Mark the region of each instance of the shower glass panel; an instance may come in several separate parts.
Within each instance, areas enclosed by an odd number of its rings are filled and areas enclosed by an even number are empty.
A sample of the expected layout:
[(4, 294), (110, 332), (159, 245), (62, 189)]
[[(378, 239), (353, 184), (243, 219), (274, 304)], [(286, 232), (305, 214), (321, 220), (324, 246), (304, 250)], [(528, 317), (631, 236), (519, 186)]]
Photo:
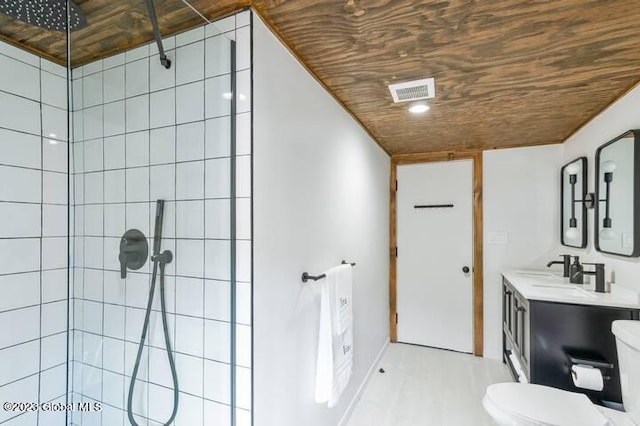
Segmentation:
[[(86, 403), (87, 410), (70, 412), (68, 424), (77, 425), (251, 425), (250, 222), (250, 142), (239, 144), (250, 132), (249, 11), (212, 23), (181, 1), (156, 1), (155, 10), (163, 50), (171, 64), (161, 60), (147, 3), (114, 1), (104, 10), (87, 11), (87, 27), (70, 36), (72, 105), (71, 184), (72, 229), (70, 238), (73, 251), (70, 336), (71, 340), (69, 398), (72, 403)], [(242, 58), (236, 54), (236, 38), (243, 38)], [(238, 224), (238, 211), (243, 212), (244, 224)], [(113, 31), (112, 36), (100, 38), (103, 31)], [(175, 28), (190, 28), (179, 33)]]
[(67, 59), (67, 39), (64, 26), (66, 13), (65, 3), (48, 2), (47, 15), (25, 13), (36, 2), (24, 0), (0, 3), (0, 335), (0, 424), (5, 425), (64, 425), (66, 413), (38, 410), (39, 404), (65, 404), (67, 396), (67, 375), (68, 249), (67, 154), (68, 150)]

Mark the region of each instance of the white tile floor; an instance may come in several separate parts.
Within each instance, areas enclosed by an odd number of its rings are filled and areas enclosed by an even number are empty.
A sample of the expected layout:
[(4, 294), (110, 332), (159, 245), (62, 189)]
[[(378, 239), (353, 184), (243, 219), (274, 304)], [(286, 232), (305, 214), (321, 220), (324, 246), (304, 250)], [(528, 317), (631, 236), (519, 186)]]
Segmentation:
[[(346, 426), (417, 426), (421, 425), (438, 426), (471, 426), (492, 424), (481, 405), (486, 386), (493, 383), (511, 381), (507, 368), (501, 362), (449, 351), (403, 344), (391, 344), (383, 356)], [(384, 374), (377, 372), (381, 367), (385, 370)]]

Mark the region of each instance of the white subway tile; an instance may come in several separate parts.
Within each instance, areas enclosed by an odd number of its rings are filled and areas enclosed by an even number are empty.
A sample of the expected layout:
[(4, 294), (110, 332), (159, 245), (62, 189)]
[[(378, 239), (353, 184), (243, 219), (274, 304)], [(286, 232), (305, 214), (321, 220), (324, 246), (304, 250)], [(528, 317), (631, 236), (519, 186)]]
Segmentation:
[(205, 318), (209, 319), (229, 322), (231, 319), (231, 302), (230, 283), (227, 281), (205, 280), (205, 289), (204, 312)]
[[(165, 338), (162, 317), (161, 313), (153, 310), (150, 316), (149, 335), (149, 345), (159, 348), (165, 348)], [(170, 342), (175, 342), (175, 314), (166, 313), (167, 324), (167, 328), (169, 335)]]
[[(160, 349), (151, 347), (149, 350), (149, 380), (154, 383), (167, 387), (173, 387), (171, 372), (165, 348)], [(185, 371), (181, 371), (179, 375), (180, 385), (182, 385), (181, 378), (184, 374), (189, 374)]]
[(66, 173), (68, 166), (68, 144), (64, 142), (47, 139), (43, 139), (42, 144), (43, 170), (45, 170)]
[(38, 239), (20, 239), (0, 240), (0, 253), (4, 253), (0, 258), (0, 274), (7, 274), (40, 270), (40, 243)]
[(204, 148), (205, 126), (203, 121), (179, 125), (177, 128), (177, 161), (184, 161), (201, 160), (204, 156)]
[(63, 300), (67, 299), (67, 270), (64, 269), (60, 270), (42, 271), (42, 302), (44, 303)]
[(22, 49), (16, 47), (7, 43), (0, 43), (0, 53), (7, 56), (18, 60), (34, 66), (35, 67), (39, 67), (40, 63), (40, 57), (34, 54)]
[(250, 325), (252, 321), (251, 314), (251, 309), (252, 305), (251, 300), (251, 283), (246, 283), (238, 282), (236, 285), (236, 322), (239, 323)]
[[(125, 170), (113, 170), (104, 172), (104, 203), (121, 203), (125, 201)], [(87, 197), (91, 191), (88, 185), (86, 188), (88, 193)], [(92, 176), (92, 174), (88, 174), (87, 177)], [(102, 202), (102, 198), (100, 200), (96, 202)], [(91, 202), (88, 198), (87, 203)]]
[[(126, 408), (124, 389), (125, 383), (124, 377), (120, 375), (112, 373), (108, 371), (103, 371), (102, 400), (105, 403), (118, 408)], [(107, 425), (112, 426), (108, 422)], [(104, 424), (104, 417), (103, 422)]]
[(103, 59), (103, 70), (107, 70), (114, 67), (124, 65), (125, 61), (125, 53), (118, 53)]
[(177, 275), (195, 277), (203, 277), (204, 253), (204, 242), (201, 240), (184, 240), (178, 239), (174, 260), (176, 263), (176, 271)]
[[(231, 82), (229, 74), (216, 77), (208, 78), (205, 82), (206, 110), (206, 118), (212, 118), (222, 116), (230, 115), (230, 105), (231, 101), (230, 96), (232, 91), (231, 88)], [(240, 87), (238, 87), (238, 99), (237, 104), (240, 105), (242, 97), (246, 96), (242, 91)]]
[(83, 128), (84, 140), (99, 138), (103, 137), (103, 106), (99, 105), (94, 107), (88, 108), (82, 111), (84, 124)]
[(194, 201), (180, 201), (176, 203), (176, 236), (179, 238), (203, 238), (204, 234), (204, 201), (200, 200)]
[(204, 393), (205, 398), (226, 404), (230, 404), (230, 382), (231, 378), (229, 365), (220, 363), (213, 361), (205, 360), (204, 377), (205, 388)]
[(120, 266), (119, 257), (121, 236), (117, 237), (104, 237), (104, 270), (120, 271)]
[(128, 273), (126, 280), (126, 305), (130, 307), (134, 307), (142, 309), (146, 309), (148, 301), (150, 282), (150, 278), (148, 274)]
[(0, 90), (37, 101), (40, 100), (39, 69), (18, 60), (0, 54)]
[(250, 25), (251, 13), (251, 11), (247, 10), (240, 12), (235, 15), (236, 19), (236, 26), (239, 28), (245, 26)]
[(103, 366), (104, 368), (120, 374), (124, 374), (124, 343), (122, 340), (105, 337), (103, 340)]
[(104, 302), (109, 303), (123, 305), (125, 304), (125, 280), (120, 277), (120, 272), (106, 271), (104, 273)]
[(205, 277), (209, 279), (230, 280), (230, 242), (226, 240), (205, 240)]
[[(99, 172), (94, 173), (88, 173), (84, 175), (84, 203), (103, 203), (103, 188), (105, 177), (107, 173)], [(78, 189), (76, 186), (76, 195)], [(76, 200), (78, 202), (82, 201)], [(113, 173), (115, 172), (108, 172)]]
[(149, 95), (143, 95), (131, 98), (126, 100), (126, 132), (132, 132), (149, 129)]
[(176, 106), (177, 122), (178, 124), (195, 121), (203, 120), (204, 116), (204, 85), (202, 81), (188, 84), (176, 87)]
[[(68, 234), (67, 206), (63, 205), (45, 205), (42, 206), (42, 235), (45, 237), (64, 237)], [(34, 228), (37, 229), (38, 225)], [(19, 223), (20, 219), (17, 220)]]
[(0, 238), (17, 237), (40, 237), (41, 211), (41, 206), (37, 204), (5, 203), (0, 203)]
[(61, 204), (66, 204), (68, 197), (67, 175), (62, 173), (50, 172), (45, 171), (42, 176), (43, 182), (43, 196), (42, 203)]
[[(125, 411), (120, 409), (114, 408), (107, 405), (103, 405), (102, 410), (102, 421), (103, 425), (116, 426), (124, 426)], [(129, 424), (128, 421), (127, 419), (127, 424)]]
[(203, 357), (203, 334), (204, 320), (200, 318), (195, 318), (178, 315), (176, 315), (176, 334), (175, 345), (176, 351), (199, 357)]
[[(84, 267), (102, 269), (103, 267), (103, 258), (104, 254), (103, 239), (102, 237), (85, 237)], [(101, 271), (92, 271), (90, 272), (100, 273), (101, 275)], [(85, 287), (87, 280), (85, 277)], [(102, 293), (100, 290), (100, 298)]]
[(36, 373), (40, 370), (40, 343), (38, 340), (26, 343), (0, 350), (0, 386)]
[[(166, 165), (152, 166), (150, 168), (150, 200), (164, 199), (165, 200), (175, 200), (175, 165), (171, 164)], [(168, 225), (167, 221), (165, 217), (165, 225)], [(165, 234), (165, 236), (169, 236), (169, 234)]]
[(104, 139), (104, 168), (107, 170), (112, 169), (125, 168), (125, 135), (120, 135), (107, 138)]
[(166, 127), (168, 128), (153, 129), (150, 133), (150, 160), (151, 164), (158, 164), (173, 163), (175, 160), (175, 134), (176, 132), (175, 127)]
[[(61, 333), (42, 338), (41, 343), (41, 371), (55, 366), (63, 364), (62, 366), (66, 368), (67, 350), (67, 333)], [(66, 314), (65, 319), (66, 321)]]
[(231, 132), (231, 120), (229, 116), (217, 117), (219, 118), (210, 119), (206, 121), (206, 158), (226, 157), (230, 156)]
[(132, 62), (128, 62), (126, 65), (125, 76), (125, 91), (126, 97), (131, 97), (143, 94), (149, 92), (149, 61), (147, 57), (146, 58)]
[(125, 102), (121, 100), (121, 101), (112, 102), (104, 105), (104, 136), (110, 136), (122, 134), (125, 132)]
[(238, 281), (251, 282), (251, 272), (252, 267), (251, 258), (251, 241), (238, 241), (236, 251), (237, 256), (236, 259), (236, 277)]
[(125, 56), (126, 63), (127, 62), (129, 62), (141, 59), (142, 58), (148, 57), (150, 53), (149, 50), (149, 46), (150, 45), (146, 44), (144, 45), (139, 47), (131, 50), (126, 51)]
[[(39, 379), (38, 375), (34, 375), (16, 382), (0, 387), (0, 400), (5, 401), (37, 401), (39, 396)], [(17, 418), (17, 421), (8, 423), (12, 425), (21, 423), (23, 426), (36, 424), (34, 423), (22, 423), (23, 420), (34, 419), (30, 415), (25, 414)], [(0, 411), (0, 424), (15, 416), (16, 412), (4, 411)]]
[(236, 370), (236, 401), (237, 407), (249, 410), (251, 409), (251, 371), (249, 368), (239, 367)]
[(98, 302), (88, 301), (83, 301), (83, 330), (93, 334), (102, 335), (103, 315), (103, 304)]
[(84, 108), (92, 107), (103, 103), (103, 75), (101, 72), (97, 72), (90, 75), (85, 75), (83, 79), (83, 102)]
[(176, 354), (176, 358), (175, 361), (177, 370), (183, 372), (180, 378), (180, 390), (193, 395), (200, 397), (203, 395), (203, 362), (202, 358), (180, 354)]
[(175, 99), (175, 90), (172, 88), (156, 92), (150, 94), (150, 128), (156, 128), (170, 126), (174, 125), (176, 120)]
[(130, 168), (126, 169), (126, 202), (143, 202), (149, 201), (149, 193), (150, 189), (149, 184), (149, 167), (141, 167), (137, 168)]
[(46, 138), (50, 138), (58, 140), (65, 141), (68, 139), (67, 114), (66, 110), (42, 104), (42, 136)]
[(206, 56), (205, 73), (207, 78), (230, 73), (231, 67), (231, 43), (224, 35), (220, 34), (206, 39)]
[(162, 424), (170, 417), (173, 409), (173, 391), (169, 389), (152, 384), (149, 384), (149, 417), (157, 422), (164, 422)]
[(40, 74), (41, 76), (41, 90), (42, 102), (62, 109), (67, 110), (67, 87), (66, 76), (62, 77), (51, 73), (42, 71)]
[(250, 111), (245, 113), (237, 114), (236, 117), (236, 144), (237, 142), (236, 151), (237, 155), (251, 155), (251, 134), (252, 130), (251, 115)]
[(185, 426), (207, 424), (205, 423), (212, 421), (209, 419), (215, 419), (216, 424), (226, 425), (231, 423), (223, 423), (219, 421), (222, 419), (215, 417), (204, 417), (207, 421), (203, 423), (203, 406), (204, 400), (200, 398), (186, 394), (180, 393), (180, 403), (182, 408), (178, 411), (175, 422), (176, 426)]
[(147, 166), (149, 163), (149, 131), (145, 130), (140, 132), (126, 134), (126, 163), (127, 167)]
[(230, 199), (217, 199), (215, 200), (207, 200), (205, 209), (206, 215), (205, 225), (206, 231), (205, 238), (218, 239), (228, 239), (230, 236)]
[(124, 204), (106, 204), (104, 207), (104, 235), (111, 237), (121, 237), (126, 230), (125, 225), (125, 208)]
[(230, 323), (210, 320), (205, 320), (204, 349), (204, 356), (206, 359), (229, 363), (230, 361), (230, 348), (231, 334)]
[(230, 161), (228, 158), (206, 160), (206, 183), (205, 194), (206, 198), (228, 198), (230, 195)]
[(247, 69), (247, 70), (237, 72), (237, 89), (238, 93), (237, 112), (240, 113), (247, 112), (251, 111), (251, 70)]
[(251, 327), (246, 325), (237, 325), (236, 330), (236, 363), (241, 366), (251, 368), (252, 352), (252, 342)]
[(107, 304), (104, 304), (104, 317), (106, 320), (104, 324), (104, 336), (111, 337), (117, 339), (124, 339), (125, 315), (125, 307)]
[(84, 172), (90, 172), (100, 171), (104, 169), (103, 161), (103, 139), (99, 138), (98, 139), (94, 139), (83, 142), (82, 144), (84, 148)]
[(40, 306), (33, 307), (9, 311), (0, 314), (0, 323), (5, 324), (11, 324), (11, 327), (4, 327), (3, 333), (0, 336), (0, 348), (4, 348), (31, 340), (36, 339), (40, 337)]
[(180, 47), (176, 51), (176, 60), (175, 64), (176, 68), (176, 83), (178, 85), (200, 80), (204, 79), (204, 50), (205, 44), (202, 40)]
[(0, 91), (0, 127), (4, 128), (28, 133), (36, 135), (40, 134), (41, 125), (40, 120), (40, 104), (37, 102), (6, 93)]
[(94, 205), (88, 205), (84, 207), (85, 216), (84, 225), (84, 235), (95, 236), (102, 236), (104, 232), (104, 204), (96, 204)]
[[(149, 203), (145, 202), (141, 203), (126, 203), (126, 229), (138, 229), (145, 235), (150, 235), (150, 224), (149, 219), (150, 215), (149, 208)], [(139, 271), (142, 272), (148, 270), (148, 264)]]
[(0, 163), (6, 165), (27, 167), (36, 168), (40, 168), (41, 162), (41, 146), (40, 137), (32, 135), (4, 129), (0, 129)]
[(196, 161), (198, 162), (180, 163), (176, 165), (176, 200), (202, 199), (204, 194), (204, 180), (205, 176), (204, 171), (204, 161)]
[(199, 278), (192, 278), (176, 277), (176, 313), (182, 315), (187, 315), (199, 317), (203, 317), (203, 310), (204, 280)]
[(192, 43), (204, 39), (205, 34), (204, 30), (204, 26), (200, 26), (181, 33), (175, 36), (176, 41), (175, 42), (177, 47)]
[(251, 29), (248, 25), (247, 27), (240, 28), (236, 30), (236, 70), (242, 70), (250, 68), (251, 64)]
[(117, 66), (104, 71), (103, 86), (104, 84), (104, 103), (125, 99), (125, 66)]
[(251, 198), (238, 198), (236, 206), (237, 206), (236, 211), (236, 237), (239, 239), (244, 239), (248, 240), (251, 239)]

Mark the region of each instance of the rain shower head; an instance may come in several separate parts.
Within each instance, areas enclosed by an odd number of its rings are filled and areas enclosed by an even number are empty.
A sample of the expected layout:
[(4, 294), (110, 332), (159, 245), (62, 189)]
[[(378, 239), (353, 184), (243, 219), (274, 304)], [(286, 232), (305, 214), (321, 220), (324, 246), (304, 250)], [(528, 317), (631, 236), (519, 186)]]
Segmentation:
[[(55, 31), (66, 32), (66, 17), (67, 11), (66, 0), (0, 0), (0, 11), (14, 18), (36, 26)], [(87, 23), (86, 18), (83, 12), (76, 4), (69, 0), (69, 20), (70, 30), (73, 31), (84, 27)]]

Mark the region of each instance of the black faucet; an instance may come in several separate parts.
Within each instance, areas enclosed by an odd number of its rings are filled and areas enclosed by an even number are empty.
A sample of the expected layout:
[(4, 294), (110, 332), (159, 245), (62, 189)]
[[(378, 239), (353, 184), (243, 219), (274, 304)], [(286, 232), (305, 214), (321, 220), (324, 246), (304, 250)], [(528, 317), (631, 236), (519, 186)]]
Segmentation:
[(595, 271), (582, 271), (582, 274), (590, 275), (594, 275), (596, 277), (595, 292), (606, 293), (607, 291), (605, 285), (605, 265), (602, 263), (583, 263), (583, 265), (595, 265)]
[(563, 258), (563, 261), (552, 261), (548, 262), (547, 267), (551, 267), (551, 265), (556, 264), (562, 264), (563, 266), (563, 276), (566, 277), (570, 277), (571, 255), (565, 254), (566, 255), (561, 255), (559, 256)]

